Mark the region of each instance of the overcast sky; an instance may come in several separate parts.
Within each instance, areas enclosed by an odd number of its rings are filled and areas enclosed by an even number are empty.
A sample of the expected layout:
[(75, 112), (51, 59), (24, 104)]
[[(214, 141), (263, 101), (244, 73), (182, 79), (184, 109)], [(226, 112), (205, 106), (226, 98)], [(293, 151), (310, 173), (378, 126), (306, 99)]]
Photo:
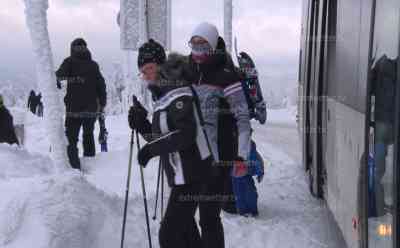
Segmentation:
[[(263, 82), (269, 85), (288, 84), (289, 80), (295, 84), (298, 64), (301, 5), (301, 0), (281, 0), (277, 1), (257, 0), (234, 0), (234, 22), (233, 34), (238, 37), (239, 50), (243, 50), (253, 56), (260, 72), (264, 78), (269, 78), (271, 82)], [(56, 66), (60, 64), (63, 58), (69, 55), (69, 44), (73, 38), (81, 36), (86, 39), (93, 55), (94, 59), (105, 65), (121, 60), (121, 52), (119, 46), (119, 29), (116, 23), (116, 16), (119, 10), (119, 0), (49, 0), (50, 4), (48, 15), (50, 35)], [(31, 75), (34, 75), (35, 66), (29, 37), (25, 23), (24, 8), (23, 0), (1, 0), (2, 4), (0, 11), (0, 79), (13, 78), (17, 76), (26, 75), (35, 80)], [(203, 21), (207, 21), (216, 24), (222, 37), (223, 33), (223, 0), (172, 0), (172, 49), (184, 53), (188, 52), (187, 42), (195, 25)]]

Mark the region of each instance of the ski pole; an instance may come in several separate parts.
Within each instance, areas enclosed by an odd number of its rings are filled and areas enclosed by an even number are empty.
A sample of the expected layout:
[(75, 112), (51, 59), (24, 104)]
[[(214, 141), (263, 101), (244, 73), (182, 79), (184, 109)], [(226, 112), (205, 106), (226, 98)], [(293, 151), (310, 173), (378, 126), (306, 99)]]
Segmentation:
[[(149, 243), (149, 247), (152, 248), (151, 236), (150, 231), (150, 227), (149, 218), (147, 201), (145, 188), (144, 179), (143, 167), (139, 165), (140, 169), (141, 179), (142, 189), (144, 204), (146, 218), (147, 230)], [(137, 151), (140, 151), (140, 147), (138, 131), (136, 129), (136, 135)]]
[(127, 181), (125, 193), (124, 213), (123, 216), (122, 232), (121, 243), (121, 248), (125, 247), (124, 246), (125, 230), (127, 214), (127, 209), (129, 196), (129, 192), (131, 173), (132, 164), (133, 146), (134, 137), (133, 132), (131, 132), (130, 147), (129, 157), (128, 172)]
[(161, 172), (161, 161), (160, 159), (159, 164), (157, 180), (156, 195), (155, 206), (154, 211), (153, 220), (156, 220), (157, 216), (158, 199), (159, 197), (160, 182)]
[(161, 167), (161, 220), (163, 219), (164, 213), (164, 169), (165, 168)]

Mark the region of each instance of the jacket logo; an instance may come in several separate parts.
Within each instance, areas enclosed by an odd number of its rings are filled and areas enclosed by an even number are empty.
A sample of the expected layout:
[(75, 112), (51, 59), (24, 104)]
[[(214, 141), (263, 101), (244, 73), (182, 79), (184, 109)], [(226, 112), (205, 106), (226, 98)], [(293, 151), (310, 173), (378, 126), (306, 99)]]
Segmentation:
[(176, 101), (176, 108), (178, 109), (182, 109), (183, 107), (183, 102), (182, 101), (178, 101), (177, 103)]

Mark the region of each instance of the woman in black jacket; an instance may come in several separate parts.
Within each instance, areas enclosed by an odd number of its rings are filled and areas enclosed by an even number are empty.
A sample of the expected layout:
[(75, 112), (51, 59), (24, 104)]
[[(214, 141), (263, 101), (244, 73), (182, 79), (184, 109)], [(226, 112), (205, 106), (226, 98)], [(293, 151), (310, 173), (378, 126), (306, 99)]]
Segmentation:
[(211, 165), (211, 152), (207, 144), (205, 133), (200, 127), (200, 121), (191, 89), (184, 80), (185, 71), (180, 60), (177, 55), (171, 55), (167, 62), (165, 53), (161, 45), (151, 40), (139, 48), (138, 66), (152, 94), (155, 101), (153, 117), (151, 123), (147, 119), (147, 112), (140, 103), (130, 109), (129, 118), (130, 127), (138, 131), (148, 142), (138, 153), (138, 161), (141, 166), (145, 166), (152, 157), (160, 156), (161, 163), (166, 173), (171, 190), (169, 201), (159, 232), (160, 248), (191, 248), (202, 247), (199, 233), (194, 217), (204, 184), (208, 181)]

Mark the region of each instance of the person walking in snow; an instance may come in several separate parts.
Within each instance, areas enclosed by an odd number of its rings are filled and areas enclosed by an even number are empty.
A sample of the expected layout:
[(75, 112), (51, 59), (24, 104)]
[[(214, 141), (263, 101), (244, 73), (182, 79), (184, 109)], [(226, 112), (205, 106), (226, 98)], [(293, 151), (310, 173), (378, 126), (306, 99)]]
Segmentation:
[(217, 29), (214, 24), (202, 23), (195, 28), (190, 40), (191, 53), (189, 59), (194, 78), (192, 80), (201, 104), (201, 108), (206, 125), (207, 134), (210, 140), (215, 162), (213, 183), (208, 186), (208, 195), (222, 195), (224, 199), (210, 203), (200, 203), (200, 223), (205, 247), (224, 247), (223, 226), (220, 217), (221, 208), (229, 205), (228, 212), (236, 212), (235, 202), (232, 191), (231, 171), (232, 165), (243, 165), (249, 156), (251, 130), (250, 117), (246, 100), (241, 83), (241, 77), (235, 68), (232, 60), (226, 49), (224, 40), (220, 37)]
[(93, 132), (98, 112), (98, 102), (102, 110), (106, 105), (106, 86), (105, 81), (100, 71), (98, 64), (92, 59), (91, 54), (84, 39), (78, 38), (71, 43), (71, 53), (69, 57), (65, 59), (56, 73), (58, 82), (56, 87), (60, 88), (60, 82), (66, 79), (67, 83), (66, 95), (64, 99), (66, 107), (66, 118), (65, 122), (66, 134), (68, 141), (67, 153), (71, 166), (76, 169), (81, 169), (77, 146), (81, 126), (83, 129), (83, 153), (85, 157), (91, 157), (95, 156), (95, 141)]
[(43, 107), (42, 96), (40, 92), (37, 96), (37, 114), (39, 117), (43, 117), (43, 113), (44, 109), (43, 110), (44, 105)]
[(36, 114), (36, 96), (35, 91), (31, 90), (28, 100), (27, 106), (30, 111), (34, 114)]
[(138, 161), (141, 166), (146, 166), (151, 158), (160, 156), (161, 162), (167, 176), (168, 183), (171, 187), (170, 195), (167, 208), (159, 232), (159, 242), (161, 248), (199, 248), (208, 246), (202, 246), (199, 232), (194, 217), (204, 185), (210, 179), (211, 165), (211, 152), (205, 143), (206, 135), (199, 125), (198, 113), (201, 112), (196, 107), (192, 90), (184, 79), (187, 78), (184, 64), (184, 57), (172, 53), (167, 60), (162, 46), (153, 40), (150, 40), (139, 49), (138, 66), (146, 82), (155, 102), (152, 122), (147, 120), (147, 112), (141, 104), (137, 104), (129, 110), (129, 123), (131, 128), (138, 131), (148, 142), (138, 153)]
[(7, 143), (11, 145), (14, 144), (20, 145), (19, 144), (15, 131), (13, 122), (13, 118), (8, 109), (5, 107), (2, 95), (0, 95), (0, 143)]

